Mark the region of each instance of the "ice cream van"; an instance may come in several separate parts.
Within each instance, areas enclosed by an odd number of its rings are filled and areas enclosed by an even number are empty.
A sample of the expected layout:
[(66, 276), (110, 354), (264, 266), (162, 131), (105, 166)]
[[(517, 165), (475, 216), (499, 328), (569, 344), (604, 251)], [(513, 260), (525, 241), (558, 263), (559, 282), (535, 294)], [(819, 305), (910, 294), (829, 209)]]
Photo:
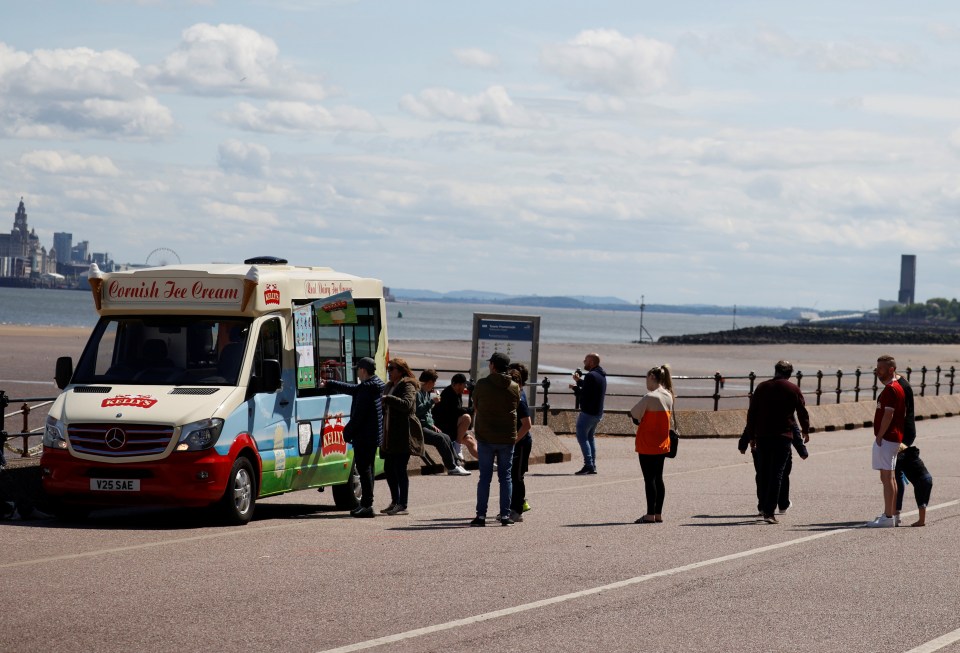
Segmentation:
[(363, 356), (375, 359), (378, 377), (386, 378), (387, 334), (382, 281), (340, 273), (329, 268), (292, 266), (282, 259), (259, 256), (242, 264), (180, 265), (104, 274), (92, 265), (89, 280), (99, 319), (76, 365), (68, 356), (57, 360), (56, 381), (63, 391), (52, 407), (46, 422), (41, 468), (44, 489), (58, 514), (75, 517), (100, 507), (139, 505), (213, 506), (228, 523), (245, 524), (252, 518), (256, 499), (296, 490), (330, 486), (336, 506), (346, 509), (356, 506), (360, 480), (353, 467), (353, 446), (343, 440), (343, 427), (349, 418), (351, 397), (331, 394), (321, 386), (321, 378), (356, 382), (354, 362)]

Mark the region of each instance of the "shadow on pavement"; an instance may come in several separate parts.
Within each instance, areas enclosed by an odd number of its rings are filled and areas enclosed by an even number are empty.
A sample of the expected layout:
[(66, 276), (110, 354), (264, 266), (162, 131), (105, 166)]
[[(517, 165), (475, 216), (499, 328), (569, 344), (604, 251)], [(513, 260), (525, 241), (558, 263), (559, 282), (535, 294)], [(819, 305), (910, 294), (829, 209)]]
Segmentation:
[[(469, 522), (471, 518), (448, 518), (434, 518), (427, 520), (422, 520), (418, 523), (390, 528), (389, 530), (408, 531), (444, 530), (470, 528)], [(488, 518), (486, 527), (501, 527), (497, 519), (493, 518)]]
[(618, 521), (614, 522), (589, 523), (571, 524), (565, 524), (564, 527), (569, 528), (587, 528), (596, 527), (619, 526), (632, 526), (636, 525), (639, 526), (643, 524), (636, 524), (632, 521), (623, 522)]

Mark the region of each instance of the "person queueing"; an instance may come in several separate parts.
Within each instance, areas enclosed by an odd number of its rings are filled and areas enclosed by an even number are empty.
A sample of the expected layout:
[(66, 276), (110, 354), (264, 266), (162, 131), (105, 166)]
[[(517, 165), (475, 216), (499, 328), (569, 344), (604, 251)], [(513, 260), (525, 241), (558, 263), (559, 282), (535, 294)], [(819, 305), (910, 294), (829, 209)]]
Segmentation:
[(665, 494), (663, 478), (664, 462), (670, 450), (670, 432), (674, 400), (673, 384), (669, 367), (664, 365), (650, 369), (646, 377), (647, 392), (630, 411), (634, 422), (638, 427), (636, 432), (635, 447), (643, 475), (647, 505), (647, 512), (634, 522), (638, 524), (657, 523), (662, 522), (662, 510)]
[(344, 428), (345, 440), (352, 443), (355, 467), (360, 479), (361, 497), (359, 504), (350, 513), (353, 517), (366, 518), (374, 517), (373, 505), (374, 497), (374, 466), (377, 450), (381, 443), (383, 434), (383, 411), (381, 395), (384, 385), (382, 381), (376, 374), (376, 362), (371, 358), (363, 357), (356, 363), (356, 372), (359, 383), (348, 383), (332, 380), (321, 381), (322, 386), (336, 393), (351, 395), (352, 401), (349, 420)]
[(440, 401), (432, 408), (434, 421), (439, 430), (448, 435), (453, 442), (455, 453), (458, 459), (458, 464), (462, 466), (461, 445), (476, 459), (479, 459), (476, 441), (469, 431), (472, 421), (472, 409), (463, 406), (463, 394), (467, 387), (467, 377), (461, 373), (456, 373), (451, 378), (450, 384), (440, 392)]
[(512, 526), (514, 522), (509, 515), (512, 496), (512, 459), (517, 430), (516, 425), (520, 391), (519, 386), (507, 376), (509, 357), (501, 352), (495, 352), (489, 359), (489, 374), (477, 382), (473, 396), (476, 414), (475, 429), (479, 453), (479, 476), (477, 495), (476, 517), (470, 522), (470, 526), (481, 527), (486, 526), (486, 515), (495, 458), (500, 492), (499, 519), (502, 526)]
[[(790, 486), (789, 477), (792, 470), (792, 452), (788, 452), (788, 457), (785, 465), (777, 503), (779, 514), (785, 514), (792, 505), (789, 492)], [(802, 460), (806, 460), (809, 454), (800, 430), (795, 420), (791, 417), (792, 443), (793, 447)], [(758, 501), (757, 509), (762, 519), (763, 515), (760, 506), (762, 499), (762, 491), (760, 467), (755, 445), (750, 447), (754, 467)], [(745, 430), (741, 437), (740, 448), (748, 447), (750, 439)]]
[(423, 452), (423, 435), (420, 423), (415, 414), (418, 383), (408, 364), (403, 359), (395, 358), (390, 360), (387, 367), (388, 381), (383, 391), (383, 399), (385, 414), (384, 442), (381, 448), (381, 456), (384, 460), (384, 469), (391, 495), (391, 504), (380, 512), (389, 515), (408, 515), (408, 502), (409, 480), (407, 469), (411, 455), (420, 456)]
[(905, 480), (914, 486), (915, 499), (918, 506), (919, 518), (910, 526), (917, 527), (925, 526), (926, 509), (932, 492), (933, 479), (919, 455), (919, 450), (914, 444), (917, 436), (915, 420), (914, 395), (911, 386), (906, 378), (897, 373), (897, 380), (904, 393), (905, 407), (903, 437), (894, 474), (897, 485), (897, 499), (895, 516), (895, 523), (898, 527), (901, 523), (900, 515), (905, 491)]
[(525, 474), (528, 470), (529, 462), (533, 441), (530, 433), (532, 425), (529, 407), (524, 389), (530, 374), (523, 363), (512, 363), (509, 368), (508, 373), (510, 377), (520, 387), (520, 397), (517, 409), (517, 434), (514, 448), (512, 470), (511, 510), (510, 515), (513, 522), (523, 522), (522, 514), (526, 505)]
[(606, 373), (600, 365), (600, 356), (595, 353), (586, 354), (583, 364), (586, 373), (585, 377), (576, 372), (573, 377), (575, 383), (568, 386), (573, 390), (579, 401), (580, 412), (576, 424), (576, 435), (584, 460), (583, 466), (575, 475), (597, 474), (595, 433), (603, 415), (604, 401), (606, 390)]
[(896, 509), (897, 483), (894, 476), (898, 454), (903, 437), (906, 407), (904, 390), (896, 378), (896, 362), (892, 356), (885, 355), (878, 357), (876, 370), (877, 380), (883, 383), (884, 387), (877, 399), (877, 404), (874, 419), (874, 429), (875, 443), (872, 448), (872, 467), (880, 473), (881, 484), (883, 488), (884, 510), (878, 517), (865, 525), (869, 528), (884, 528), (896, 526), (895, 513)]
[(760, 509), (763, 520), (770, 524), (779, 524), (775, 514), (779, 497), (782, 479), (792, 444), (793, 434), (791, 426), (794, 414), (796, 414), (804, 440), (809, 441), (809, 417), (800, 388), (789, 380), (793, 373), (793, 365), (787, 361), (781, 360), (775, 364), (774, 377), (759, 384), (751, 397), (747, 415), (747, 424), (738, 446), (741, 454), (745, 454), (748, 445), (756, 450), (759, 467)]
[(457, 476), (468, 476), (472, 474), (457, 463), (450, 437), (436, 428), (432, 411), (435, 404), (439, 402), (439, 398), (434, 391), (438, 376), (434, 369), (423, 370), (419, 377), (420, 385), (416, 399), (416, 414), (421, 426), (425, 444), (434, 446), (439, 453), (448, 475)]

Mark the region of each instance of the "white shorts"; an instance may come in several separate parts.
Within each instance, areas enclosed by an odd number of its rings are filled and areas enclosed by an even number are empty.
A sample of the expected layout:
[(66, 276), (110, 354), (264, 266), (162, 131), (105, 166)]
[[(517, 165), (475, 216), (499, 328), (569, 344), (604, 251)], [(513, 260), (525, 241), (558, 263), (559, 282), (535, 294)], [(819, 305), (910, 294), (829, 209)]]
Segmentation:
[(895, 470), (898, 451), (899, 451), (899, 443), (885, 440), (881, 440), (880, 446), (874, 444), (872, 448), (872, 464), (874, 470)]

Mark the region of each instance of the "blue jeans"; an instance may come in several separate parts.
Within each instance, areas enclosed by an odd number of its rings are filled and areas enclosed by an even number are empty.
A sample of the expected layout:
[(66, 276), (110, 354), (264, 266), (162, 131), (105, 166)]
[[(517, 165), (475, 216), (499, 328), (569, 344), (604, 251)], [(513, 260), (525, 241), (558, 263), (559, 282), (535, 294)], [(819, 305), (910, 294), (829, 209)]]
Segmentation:
[(581, 412), (577, 418), (576, 427), (576, 436), (583, 455), (585, 466), (595, 467), (596, 457), (595, 433), (602, 416), (594, 416)]
[(499, 507), (499, 517), (510, 516), (510, 509), (512, 490), (512, 460), (514, 444), (494, 444), (478, 440), (479, 468), (479, 478), (477, 490), (477, 501), (476, 514), (480, 517), (486, 517), (488, 503), (493, 471), (494, 458), (496, 457), (497, 469), (500, 490)]

